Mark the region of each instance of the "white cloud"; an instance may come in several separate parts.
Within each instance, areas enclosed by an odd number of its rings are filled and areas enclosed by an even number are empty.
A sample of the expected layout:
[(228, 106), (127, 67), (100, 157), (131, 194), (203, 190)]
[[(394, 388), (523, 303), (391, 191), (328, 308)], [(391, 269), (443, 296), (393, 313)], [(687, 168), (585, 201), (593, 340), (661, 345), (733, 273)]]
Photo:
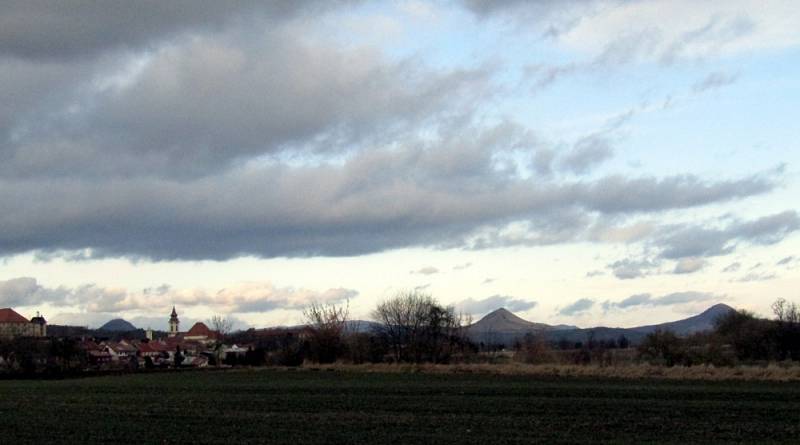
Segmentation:
[(708, 301), (721, 298), (721, 297), (711, 293), (691, 291), (677, 292), (665, 295), (659, 297), (655, 297), (648, 293), (632, 295), (618, 302), (605, 301), (602, 305), (604, 310), (616, 309), (625, 309), (644, 306), (668, 306), (681, 305)]
[(582, 298), (558, 310), (558, 314), (568, 316), (573, 316), (581, 314), (589, 311), (595, 305), (595, 301), (587, 298)]
[(481, 299), (477, 299), (469, 298), (456, 303), (455, 306), (467, 314), (482, 315), (494, 310), (501, 308), (505, 308), (513, 312), (523, 312), (532, 309), (537, 306), (537, 302), (525, 299), (504, 295), (494, 295)]
[(415, 271), (411, 271), (412, 274), (431, 275), (436, 274), (440, 272), (438, 268), (431, 266), (425, 266)]
[(558, 40), (569, 48), (609, 61), (627, 61), (646, 60), (668, 62), (680, 59), (694, 59), (727, 55), (755, 50), (790, 47), (800, 44), (800, 10), (794, 0), (770, 0), (766, 1), (746, 0), (715, 1), (671, 0), (649, 1), (605, 2), (604, 7), (593, 8), (580, 18), (575, 26), (558, 35)]
[(701, 270), (707, 266), (708, 262), (701, 258), (691, 257), (683, 258), (677, 261), (675, 268), (673, 273), (678, 274), (689, 274), (697, 272)]

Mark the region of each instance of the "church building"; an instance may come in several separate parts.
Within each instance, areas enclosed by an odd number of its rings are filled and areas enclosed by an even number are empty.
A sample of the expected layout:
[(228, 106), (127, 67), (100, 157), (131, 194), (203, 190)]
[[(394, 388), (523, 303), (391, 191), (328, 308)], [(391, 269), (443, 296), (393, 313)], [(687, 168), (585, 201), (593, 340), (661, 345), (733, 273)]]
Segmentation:
[(201, 322), (195, 323), (186, 333), (181, 333), (179, 329), (179, 323), (178, 315), (174, 306), (173, 307), (169, 321), (169, 337), (173, 338), (174, 337), (189, 341), (194, 341), (208, 343), (218, 340), (220, 336), (218, 332), (210, 329), (207, 325)]

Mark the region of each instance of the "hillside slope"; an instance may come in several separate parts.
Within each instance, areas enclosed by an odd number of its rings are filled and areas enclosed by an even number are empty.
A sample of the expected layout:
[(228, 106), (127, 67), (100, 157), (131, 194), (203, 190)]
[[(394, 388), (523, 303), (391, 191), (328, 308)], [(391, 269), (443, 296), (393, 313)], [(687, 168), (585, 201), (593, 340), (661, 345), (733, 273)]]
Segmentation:
[(137, 329), (134, 325), (127, 321), (123, 319), (113, 319), (101, 326), (98, 330), (113, 332), (124, 332), (133, 331)]
[(543, 336), (548, 340), (554, 342), (565, 341), (574, 343), (587, 341), (590, 337), (597, 341), (619, 340), (623, 336), (633, 344), (639, 343), (650, 333), (658, 329), (672, 331), (678, 335), (683, 336), (712, 329), (717, 318), (736, 309), (724, 304), (717, 304), (697, 315), (671, 322), (627, 328), (609, 327), (578, 328), (573, 326), (553, 326), (541, 323), (534, 323), (523, 319), (503, 308), (493, 311), (468, 328), (469, 335), (473, 341), (480, 343), (504, 344), (508, 347), (529, 333)]
[(467, 330), (468, 334), (473, 341), (487, 343), (501, 343), (508, 344), (529, 333), (534, 334), (539, 334), (543, 332), (575, 329), (575, 327), (564, 325), (552, 326), (547, 324), (530, 322), (521, 318), (504, 308), (500, 308), (488, 314), (475, 323), (469, 326)]

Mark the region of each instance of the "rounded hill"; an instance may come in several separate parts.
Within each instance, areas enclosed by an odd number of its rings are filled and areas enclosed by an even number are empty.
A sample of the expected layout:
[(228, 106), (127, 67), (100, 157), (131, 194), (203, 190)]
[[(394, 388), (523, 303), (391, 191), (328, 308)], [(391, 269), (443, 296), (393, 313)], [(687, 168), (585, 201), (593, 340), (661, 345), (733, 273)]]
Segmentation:
[(114, 319), (109, 321), (100, 327), (99, 330), (109, 331), (114, 332), (127, 332), (136, 330), (137, 328), (129, 322), (123, 319)]

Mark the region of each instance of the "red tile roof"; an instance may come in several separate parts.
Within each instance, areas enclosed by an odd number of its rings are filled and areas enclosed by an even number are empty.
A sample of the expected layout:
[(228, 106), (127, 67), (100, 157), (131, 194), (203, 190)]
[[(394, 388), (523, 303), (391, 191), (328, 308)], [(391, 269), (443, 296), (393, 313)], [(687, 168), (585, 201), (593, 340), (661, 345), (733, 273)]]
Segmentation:
[(4, 308), (0, 310), (0, 323), (28, 323), (29, 321), (24, 317), (10, 308)]
[(168, 345), (164, 342), (160, 341), (152, 341), (148, 343), (148, 346), (154, 351), (162, 352), (163, 351), (169, 351), (170, 349)]
[(138, 351), (143, 354), (148, 354), (157, 353), (158, 351), (153, 348), (152, 347), (149, 343), (141, 343), (137, 345)]
[(174, 348), (177, 345), (183, 344), (183, 340), (182, 336), (177, 336), (175, 337), (168, 337), (164, 339), (158, 341), (165, 344), (170, 347)]
[(196, 322), (189, 331), (184, 334), (184, 337), (197, 337), (204, 336), (208, 338), (217, 338), (217, 333), (209, 329), (205, 324), (201, 322)]
[(85, 340), (81, 342), (81, 346), (83, 349), (88, 351), (93, 350), (99, 350), (101, 349), (100, 345), (99, 345), (93, 341), (89, 340)]

